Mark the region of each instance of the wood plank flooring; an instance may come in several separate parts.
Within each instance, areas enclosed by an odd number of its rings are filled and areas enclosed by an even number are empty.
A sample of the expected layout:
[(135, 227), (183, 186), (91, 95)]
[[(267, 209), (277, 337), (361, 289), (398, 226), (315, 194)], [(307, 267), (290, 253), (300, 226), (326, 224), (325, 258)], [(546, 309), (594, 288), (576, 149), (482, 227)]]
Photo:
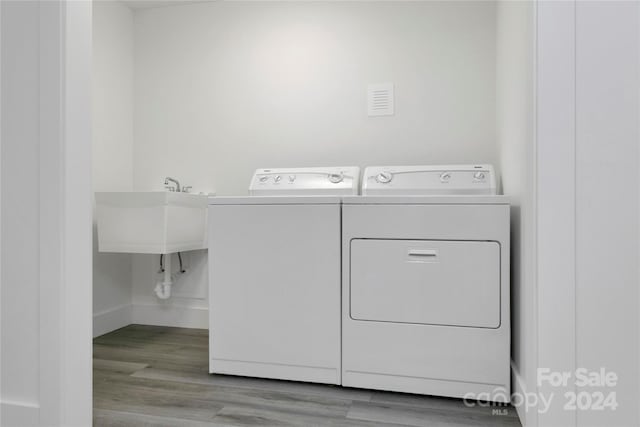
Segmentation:
[(466, 407), (462, 400), (338, 387), (334, 386), (208, 374), (208, 334), (206, 330), (131, 325), (94, 339), (94, 425), (131, 427), (144, 426), (303, 426), (307, 427), (324, 426), (364, 427), (405, 426), (457, 426), (520, 426), (514, 408), (506, 407), (507, 415), (492, 415), (492, 407)]

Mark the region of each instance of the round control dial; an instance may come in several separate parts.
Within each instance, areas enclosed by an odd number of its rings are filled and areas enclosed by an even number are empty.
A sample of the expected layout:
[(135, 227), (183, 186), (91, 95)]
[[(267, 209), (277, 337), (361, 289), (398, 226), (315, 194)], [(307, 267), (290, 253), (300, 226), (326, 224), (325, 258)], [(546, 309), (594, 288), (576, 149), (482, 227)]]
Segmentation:
[(280, 175), (276, 175), (274, 178), (274, 180), (276, 183), (280, 181), (281, 181), (282, 177)]
[(393, 178), (393, 174), (391, 172), (387, 171), (383, 171), (376, 176), (376, 181), (379, 183), (385, 184), (391, 182)]
[(259, 181), (263, 183), (267, 181), (269, 177), (266, 175), (264, 175), (259, 178)]
[(344, 177), (343, 173), (333, 173), (328, 175), (328, 178), (330, 182), (335, 184), (339, 183), (343, 181)]
[(442, 172), (440, 176), (440, 181), (444, 183), (449, 181), (451, 178), (451, 173), (447, 172)]
[(477, 172), (474, 174), (474, 178), (477, 180), (484, 180), (485, 178), (485, 173), (483, 172)]

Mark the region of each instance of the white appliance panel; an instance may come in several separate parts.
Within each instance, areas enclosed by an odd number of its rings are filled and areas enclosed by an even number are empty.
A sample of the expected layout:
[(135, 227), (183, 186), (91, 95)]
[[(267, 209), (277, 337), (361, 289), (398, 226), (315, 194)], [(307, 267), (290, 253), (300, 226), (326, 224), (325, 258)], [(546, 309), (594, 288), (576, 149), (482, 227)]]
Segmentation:
[[(469, 393), (484, 393), (490, 400), (504, 402), (510, 399), (510, 376), (509, 202), (507, 198), (496, 196), (394, 196), (344, 197), (342, 211), (343, 272), (342, 303), (342, 386), (456, 397), (464, 397)], [(405, 259), (410, 249), (416, 249), (427, 258), (435, 248), (438, 256), (444, 255), (444, 247), (434, 247), (432, 241), (499, 244), (499, 253), (481, 246), (482, 255), (490, 265), (483, 275), (495, 284), (486, 286), (491, 297), (475, 294), (474, 298), (485, 301), (474, 307), (467, 295), (460, 295), (458, 301), (443, 286), (436, 289), (435, 299), (454, 311), (457, 319), (465, 319), (463, 323), (495, 325), (495, 306), (499, 307), (499, 327), (466, 327), (420, 322), (449, 322), (446, 311), (434, 306), (435, 301), (420, 300), (420, 276)], [(461, 258), (460, 269), (477, 268), (461, 248), (451, 253)], [(352, 245), (372, 241), (388, 242), (378, 247), (357, 248), (358, 255), (353, 258)], [(467, 283), (463, 285), (464, 292), (480, 292)], [(449, 271), (453, 276), (466, 277), (464, 272)], [(391, 281), (398, 294), (383, 285)], [(470, 319), (468, 313), (463, 313), (465, 305), (472, 312)], [(414, 246), (415, 241), (421, 241), (425, 245)], [(486, 304), (492, 308), (486, 311), (481, 308)], [(425, 301), (423, 313), (418, 305)], [(355, 317), (368, 318), (385, 320), (363, 320)], [(374, 272), (362, 272), (366, 267)], [(454, 307), (456, 301), (462, 307)]]
[(250, 196), (287, 196), (292, 195), (297, 196), (320, 195), (358, 195), (361, 170), (357, 167), (318, 167), (316, 168), (293, 168), (259, 169), (255, 172), (250, 184), (249, 191)]
[(351, 319), (358, 320), (488, 328), (497, 328), (500, 324), (500, 248), (498, 242), (458, 241), (354, 239), (351, 243), (350, 311)]
[(379, 166), (367, 167), (364, 172), (362, 194), (367, 195), (497, 195), (497, 189), (494, 169), (492, 165), (439, 165), (435, 166)]
[(209, 260), (210, 286), (210, 372), (218, 373), (339, 384), (340, 377), (340, 204), (265, 204), (259, 205), (216, 205), (209, 208), (210, 234)]

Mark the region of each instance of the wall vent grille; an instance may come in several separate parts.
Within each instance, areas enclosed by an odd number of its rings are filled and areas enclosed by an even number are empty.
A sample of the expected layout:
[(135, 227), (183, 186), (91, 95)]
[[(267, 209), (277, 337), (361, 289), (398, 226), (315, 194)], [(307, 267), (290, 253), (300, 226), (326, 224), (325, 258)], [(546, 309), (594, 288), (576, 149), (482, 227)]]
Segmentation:
[(394, 87), (393, 83), (384, 83), (380, 84), (372, 84), (368, 85), (367, 96), (367, 102), (368, 116), (388, 116), (394, 114)]

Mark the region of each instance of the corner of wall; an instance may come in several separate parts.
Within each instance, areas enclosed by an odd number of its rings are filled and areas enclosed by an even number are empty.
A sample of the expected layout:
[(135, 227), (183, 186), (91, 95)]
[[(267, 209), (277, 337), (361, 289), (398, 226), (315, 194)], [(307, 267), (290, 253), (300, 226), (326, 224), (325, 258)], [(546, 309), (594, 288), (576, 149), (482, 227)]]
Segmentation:
[[(93, 158), (93, 191), (131, 191), (133, 187), (133, 53), (133, 11), (120, 2), (95, 2), (93, 10), (93, 134), (92, 138)], [(94, 302), (93, 333), (95, 337), (127, 325), (131, 323), (132, 281), (132, 256), (128, 254), (99, 253), (97, 244), (98, 234), (94, 224), (93, 275)]]
[(132, 304), (124, 304), (94, 314), (93, 319), (93, 338), (97, 337), (126, 326), (132, 323)]
[[(512, 315), (512, 377), (514, 396), (526, 396), (526, 392), (535, 392), (535, 368), (537, 364), (536, 345), (536, 310), (533, 272), (535, 264), (535, 182), (533, 174), (535, 167), (535, 141), (534, 137), (535, 115), (535, 2), (512, 2), (498, 1), (496, 9), (497, 43), (496, 62), (496, 124), (503, 194), (510, 196), (512, 201), (512, 229), (511, 233), (512, 247), (511, 307)], [(523, 426), (537, 426), (536, 411), (519, 405), (516, 410)]]

